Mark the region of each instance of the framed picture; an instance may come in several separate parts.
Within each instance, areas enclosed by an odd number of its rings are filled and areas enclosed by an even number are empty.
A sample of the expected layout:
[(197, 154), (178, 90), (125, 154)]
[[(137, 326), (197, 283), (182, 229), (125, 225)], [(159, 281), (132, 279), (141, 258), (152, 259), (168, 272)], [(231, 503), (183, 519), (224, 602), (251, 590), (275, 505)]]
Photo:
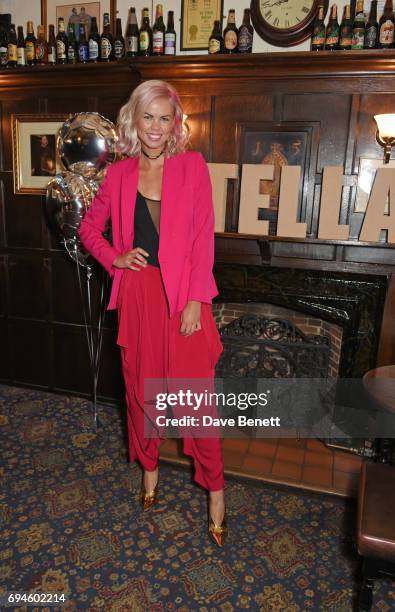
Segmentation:
[(55, 35), (57, 31), (58, 18), (63, 16), (65, 23), (65, 28), (67, 33), (69, 22), (78, 24), (82, 21), (85, 23), (87, 36), (89, 36), (92, 17), (96, 17), (99, 32), (102, 33), (103, 21), (103, 14), (107, 11), (110, 15), (111, 30), (114, 31), (116, 11), (116, 0), (99, 0), (95, 1), (89, 0), (86, 2), (78, 2), (74, 3), (69, 0), (41, 0), (41, 21), (44, 26), (46, 34), (48, 34), (48, 25), (52, 23), (55, 27)]
[(276, 235), (277, 216), (282, 166), (289, 165), (301, 166), (301, 175), (299, 189), (299, 202), (298, 221), (305, 221), (309, 224), (312, 214), (315, 174), (319, 135), (319, 123), (293, 122), (286, 122), (276, 123), (269, 122), (265, 123), (242, 123), (237, 126), (237, 138), (239, 142), (239, 164), (259, 164), (274, 165), (274, 180), (262, 180), (259, 193), (269, 195), (270, 208), (259, 208), (258, 220), (269, 220), (269, 235)]
[(222, 25), (223, 13), (223, 0), (182, 0), (181, 5), (181, 31), (180, 50), (208, 50), (208, 41), (213, 29), (214, 21), (218, 19)]
[(47, 184), (51, 177), (64, 170), (56, 151), (56, 138), (59, 130), (67, 117), (55, 115), (12, 115), (13, 149), (13, 165), (14, 193), (23, 194), (45, 194)]

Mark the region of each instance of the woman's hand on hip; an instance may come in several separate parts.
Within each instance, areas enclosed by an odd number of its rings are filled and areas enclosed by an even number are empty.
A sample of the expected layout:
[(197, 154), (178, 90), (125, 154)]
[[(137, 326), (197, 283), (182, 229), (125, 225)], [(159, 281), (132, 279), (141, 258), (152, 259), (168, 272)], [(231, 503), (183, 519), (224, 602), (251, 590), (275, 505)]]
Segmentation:
[(137, 247), (124, 254), (117, 257), (114, 261), (112, 265), (118, 268), (127, 268), (132, 270), (139, 271), (147, 265), (146, 257), (149, 255), (145, 250), (140, 247)]
[(188, 336), (192, 334), (192, 333), (201, 329), (200, 318), (201, 307), (201, 303), (197, 301), (189, 301), (182, 312), (181, 317), (181, 322), (180, 333), (183, 335)]

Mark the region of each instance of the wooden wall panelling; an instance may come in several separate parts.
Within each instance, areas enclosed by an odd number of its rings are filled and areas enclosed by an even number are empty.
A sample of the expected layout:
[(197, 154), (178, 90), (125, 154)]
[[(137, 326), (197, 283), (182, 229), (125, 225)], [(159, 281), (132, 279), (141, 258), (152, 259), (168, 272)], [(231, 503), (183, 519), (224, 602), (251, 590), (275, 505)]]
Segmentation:
[(12, 125), (11, 118), (13, 114), (30, 114), (39, 113), (39, 97), (34, 96), (27, 87), (23, 92), (19, 91), (12, 94), (11, 91), (1, 92), (2, 104), (1, 129), (1, 134), (4, 145), (4, 162), (3, 169), (12, 172), (13, 167), (12, 146)]
[(19, 254), (10, 254), (8, 257), (8, 273), (9, 277), (8, 282), (8, 307), (9, 316), (44, 320), (48, 319), (51, 311), (49, 297), (49, 278), (48, 261), (40, 255), (35, 255), (26, 252)]
[(212, 123), (214, 120), (212, 113), (212, 98), (209, 96), (202, 95), (200, 96), (181, 96), (181, 101), (183, 106), (184, 114), (188, 115), (187, 122), (190, 129), (192, 148), (201, 152), (208, 162), (211, 158), (211, 137)]
[(26, 384), (32, 386), (48, 388), (52, 388), (52, 367), (53, 363), (50, 357), (50, 342), (51, 330), (46, 322), (24, 319), (10, 319), (8, 325), (10, 340), (9, 348), (11, 381), (17, 384)]
[(91, 390), (91, 377), (88, 348), (86, 340), (86, 333), (83, 325), (75, 326), (59, 323), (53, 323), (53, 345), (54, 349), (53, 360), (53, 381), (54, 389), (59, 391), (68, 390), (75, 393), (90, 394)]
[(4, 224), (6, 235), (6, 244), (8, 248), (37, 249), (42, 249), (44, 246), (43, 241), (46, 230), (43, 212), (43, 204), (41, 196), (37, 195), (28, 195), (14, 194), (13, 185), (13, 177), (8, 173), (4, 181), (4, 187), (5, 219)]

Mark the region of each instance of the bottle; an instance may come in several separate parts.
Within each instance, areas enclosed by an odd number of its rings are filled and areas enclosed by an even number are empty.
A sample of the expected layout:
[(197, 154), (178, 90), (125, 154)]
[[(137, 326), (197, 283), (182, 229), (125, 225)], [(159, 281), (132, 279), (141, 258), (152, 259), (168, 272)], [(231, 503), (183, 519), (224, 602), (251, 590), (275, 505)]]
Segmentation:
[(365, 49), (370, 49), (378, 47), (379, 27), (377, 20), (377, 0), (372, 0), (370, 10), (368, 22), (367, 22), (365, 31), (364, 46)]
[(117, 17), (116, 22), (116, 35), (114, 39), (114, 51), (115, 59), (118, 60), (125, 58), (125, 41), (122, 35), (122, 26), (121, 19)]
[(208, 46), (208, 50), (209, 54), (219, 54), (223, 53), (224, 45), (223, 37), (221, 33), (220, 22), (219, 20), (215, 20), (213, 30), (209, 40)]
[(165, 48), (164, 55), (175, 56), (176, 54), (176, 34), (174, 26), (174, 11), (169, 11), (168, 14), (167, 28), (165, 34)]
[(58, 33), (56, 37), (56, 48), (57, 64), (67, 64), (68, 46), (68, 41), (67, 36), (65, 32), (65, 27), (64, 20), (61, 16), (58, 20)]
[(125, 44), (126, 50), (126, 55), (130, 57), (138, 55), (139, 43), (139, 32), (136, 15), (135, 8), (131, 6), (129, 13), (128, 23), (127, 27)]
[(163, 8), (162, 4), (157, 4), (156, 9), (156, 17), (155, 22), (153, 26), (152, 45), (152, 55), (158, 56), (164, 54), (164, 48), (165, 26), (163, 20)]
[(23, 30), (23, 26), (18, 26), (17, 50), (17, 66), (19, 67), (23, 67), (26, 65), (25, 48), (25, 43)]
[(36, 65), (45, 65), (48, 61), (48, 47), (47, 42), (45, 38), (44, 25), (37, 25), (37, 38), (35, 51)]
[(356, 13), (353, 24), (352, 37), (352, 42), (351, 49), (363, 49), (364, 44), (365, 30), (365, 24), (364, 9), (363, 5), (365, 0), (357, 0)]
[(78, 55), (79, 62), (86, 63), (89, 61), (89, 47), (86, 35), (85, 27), (85, 23), (80, 22), (79, 27), (79, 32)]
[(48, 64), (53, 65), (57, 64), (56, 63), (56, 48), (55, 29), (53, 24), (49, 25), (48, 47)]
[(100, 43), (100, 60), (104, 62), (113, 61), (114, 57), (113, 38), (110, 31), (110, 24), (109, 13), (104, 13), (103, 18), (103, 32), (101, 36)]
[(76, 38), (75, 26), (73, 22), (69, 21), (68, 28), (68, 56), (67, 54), (68, 63), (72, 64), (76, 64), (79, 60), (78, 55), (78, 44)]
[(250, 9), (244, 9), (244, 15), (242, 24), (239, 29), (238, 38), (238, 49), (239, 53), (251, 53), (253, 44), (253, 33), (254, 31), (250, 21)]
[(28, 20), (27, 25), (27, 33), (25, 41), (25, 49), (26, 65), (31, 66), (35, 65), (35, 51), (36, 39), (34, 35), (33, 26), (33, 22)]
[(8, 64), (8, 37), (7, 32), (4, 26), (5, 25), (1, 25), (0, 30), (0, 68), (6, 68)]
[(340, 26), (340, 30), (339, 49), (342, 50), (350, 50), (352, 42), (352, 29), (351, 12), (350, 5), (346, 5), (344, 8), (342, 21)]
[(144, 7), (143, 14), (142, 25), (139, 34), (139, 55), (145, 56), (149, 56), (151, 54), (152, 46), (152, 31), (149, 22), (149, 9)]
[(392, 48), (394, 45), (394, 31), (395, 23), (393, 11), (393, 4), (392, 0), (386, 0), (383, 13), (380, 19), (379, 24), (379, 47), (384, 49)]
[(17, 67), (17, 38), (15, 28), (15, 24), (10, 24), (10, 30), (8, 40), (8, 67)]
[(224, 53), (229, 54), (237, 52), (238, 34), (238, 30), (235, 23), (235, 9), (230, 9), (228, 14), (228, 18), (226, 27), (223, 34), (224, 38)]
[(100, 55), (100, 36), (98, 32), (98, 29), (96, 17), (92, 17), (91, 28), (88, 44), (89, 52), (89, 62), (98, 62)]
[(339, 42), (340, 30), (337, 17), (337, 5), (333, 4), (331, 8), (331, 12), (329, 21), (326, 29), (325, 50), (337, 50)]
[(324, 21), (324, 7), (320, 4), (318, 14), (313, 24), (313, 31), (311, 45), (311, 51), (319, 51), (324, 50), (325, 46), (326, 31)]

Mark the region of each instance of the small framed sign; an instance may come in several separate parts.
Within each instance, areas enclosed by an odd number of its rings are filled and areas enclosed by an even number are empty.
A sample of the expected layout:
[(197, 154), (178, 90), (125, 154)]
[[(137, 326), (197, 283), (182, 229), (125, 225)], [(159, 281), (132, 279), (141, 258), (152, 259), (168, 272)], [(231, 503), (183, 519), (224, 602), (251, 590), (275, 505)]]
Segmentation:
[(208, 41), (213, 29), (214, 21), (219, 20), (222, 24), (223, 8), (223, 0), (182, 0), (181, 11), (181, 31), (180, 50), (208, 50)]

